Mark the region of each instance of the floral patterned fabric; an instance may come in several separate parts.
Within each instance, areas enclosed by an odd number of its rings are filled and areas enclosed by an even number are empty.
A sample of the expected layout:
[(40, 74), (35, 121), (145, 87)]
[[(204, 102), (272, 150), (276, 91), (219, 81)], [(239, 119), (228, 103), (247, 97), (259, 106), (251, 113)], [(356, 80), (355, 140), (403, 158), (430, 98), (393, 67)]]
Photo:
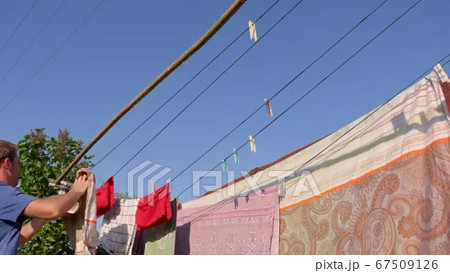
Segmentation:
[[(293, 174), (285, 180), (286, 196), (281, 200), (280, 227), (280, 254), (450, 254), (450, 120), (448, 103), (445, 98), (448, 94), (448, 86), (439, 81), (442, 77), (433, 72), (419, 82), (405, 90), (374, 112), (362, 118), (303, 151), (303, 155), (308, 155), (303, 161), (310, 160), (307, 164), (300, 165), (288, 160), (283, 164), (292, 166), (287, 170), (293, 170)], [(312, 154), (311, 149), (320, 151)], [(299, 174), (308, 173), (304, 178)]]
[(446, 254), (450, 254), (450, 229), (449, 225), (450, 209), (450, 142), (443, 142), (430, 147), (427, 151), (406, 158), (386, 169), (361, 180), (350, 186), (339, 189), (312, 201), (291, 209), (281, 212), (280, 233), (280, 254)]

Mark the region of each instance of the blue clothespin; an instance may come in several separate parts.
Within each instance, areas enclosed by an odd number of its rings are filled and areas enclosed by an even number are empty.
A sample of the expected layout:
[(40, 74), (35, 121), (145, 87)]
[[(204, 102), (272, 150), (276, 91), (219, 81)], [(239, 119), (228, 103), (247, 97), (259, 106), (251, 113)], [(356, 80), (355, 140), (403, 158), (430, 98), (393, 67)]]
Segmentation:
[(126, 192), (125, 191), (124, 196), (122, 200), (122, 203), (126, 201), (128, 198), (128, 192)]
[(226, 160), (227, 159), (222, 159), (222, 167), (224, 172), (227, 172), (228, 170), (228, 166)]
[(238, 150), (235, 148), (233, 148), (233, 151), (235, 164), (239, 165), (239, 157)]

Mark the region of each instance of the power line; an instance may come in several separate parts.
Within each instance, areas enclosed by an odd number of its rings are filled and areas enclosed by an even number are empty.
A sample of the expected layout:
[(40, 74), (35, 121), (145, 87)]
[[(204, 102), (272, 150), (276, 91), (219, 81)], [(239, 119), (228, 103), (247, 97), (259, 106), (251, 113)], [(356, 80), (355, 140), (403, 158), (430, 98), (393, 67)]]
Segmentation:
[(258, 43), (270, 32), (289, 14), (304, 0), (300, 0), (284, 15), (267, 31), (259, 38), (257, 42), (254, 43), (243, 53), (216, 78), (200, 93), (185, 107), (166, 125), (151, 139), (136, 153), (113, 175), (115, 176), (127, 165), (140, 153), (169, 126), (186, 110), (199, 98), (218, 80), (227, 72), (244, 56)]
[(74, 30), (60, 45), (49, 57), (32, 76), (25, 84), (25, 85), (16, 92), (11, 98), (2, 108), (0, 111), (0, 115), (14, 100), (32, 81), (42, 70), (57, 54), (65, 45), (79, 30), (91, 17), (103, 4), (106, 0), (101, 0), (95, 7)]
[[(279, 115), (270, 122), (259, 131), (252, 136), (256, 137), (269, 127), (272, 124), (284, 115), (288, 111), (291, 109), (298, 103), (311, 93), (319, 86), (339, 70), (346, 64), (363, 50), (370, 44), (380, 36), (393, 25), (402, 18), (421, 2), (424, 0), (418, 0), (398, 17), (393, 21), (386, 27), (371, 39), (342, 63), (338, 66), (330, 73), (325, 77), (317, 84), (292, 104)], [(196, 183), (200, 180), (200, 179), (190, 185), (179, 194), (178, 193), (178, 197), (189, 189)], [(237, 148), (238, 151), (248, 144), (250, 140), (248, 140)], [(211, 169), (206, 175), (222, 164), (221, 162)], [(225, 156), (225, 160), (233, 156), (235, 153), (232, 153), (226, 157)], [(175, 180), (173, 178), (172, 182)]]
[[(208, 67), (216, 60), (229, 48), (241, 37), (248, 31), (248, 26), (231, 42), (221, 51), (208, 63), (197, 73), (189, 80), (179, 89), (155, 111), (142, 122), (130, 133), (115, 146), (105, 155), (96, 163), (93, 165), (96, 166), (99, 164), (107, 157), (112, 153), (139, 129), (146, 123), (172, 100), (176, 96), (183, 90)], [(259, 21), (263, 17), (275, 6), (279, 3), (280, 0), (277, 0), (255, 20), (255, 23)]]
[(39, 31), (33, 38), (29, 44), (27, 46), (21, 53), (19, 56), (10, 68), (2, 78), (0, 81), (1, 84), (5, 79), (15, 67), (25, 54), (31, 46), (44, 30), (47, 26), (53, 19), (60, 10), (64, 4), (67, 0), (63, 0), (57, 8), (43, 26)]
[[(328, 53), (357, 28), (387, 2), (387, 0), (385, 0), (367, 15), (347, 32), (326, 50), (318, 57), (304, 69), (293, 78), (272, 96), (269, 100), (273, 100), (276, 97), (304, 73), (308, 70)], [(265, 103), (262, 104), (248, 116), (212, 146), (174, 177), (173, 181), (180, 176), (191, 167), (218, 145), (229, 136), (239, 128), (251, 118), (260, 110), (265, 107)]]
[(4, 45), (0, 50), (0, 55), (1, 55), (7, 46), (21, 26), (31, 12), (37, 2), (37, 0), (35, 0), (27, 11), (26, 13), (9, 37)]

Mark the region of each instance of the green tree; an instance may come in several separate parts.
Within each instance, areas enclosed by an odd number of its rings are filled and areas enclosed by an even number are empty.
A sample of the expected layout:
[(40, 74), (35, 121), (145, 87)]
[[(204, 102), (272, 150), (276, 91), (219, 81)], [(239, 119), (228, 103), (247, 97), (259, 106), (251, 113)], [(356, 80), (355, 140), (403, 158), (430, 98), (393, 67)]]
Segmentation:
[[(26, 193), (41, 198), (55, 195), (57, 192), (48, 185), (48, 178), (57, 178), (82, 149), (83, 141), (78, 141), (69, 136), (69, 132), (67, 129), (59, 130), (57, 138), (46, 136), (44, 127), (30, 131), (18, 144), (21, 172), (19, 188)], [(18, 254), (49, 255), (54, 255), (73, 254), (65, 229), (63, 219), (48, 222), (33, 238), (18, 250)], [(91, 160), (94, 156), (85, 156), (83, 160), (74, 168), (65, 179), (67, 181), (74, 181), (78, 169), (83, 167), (88, 168), (93, 166)]]

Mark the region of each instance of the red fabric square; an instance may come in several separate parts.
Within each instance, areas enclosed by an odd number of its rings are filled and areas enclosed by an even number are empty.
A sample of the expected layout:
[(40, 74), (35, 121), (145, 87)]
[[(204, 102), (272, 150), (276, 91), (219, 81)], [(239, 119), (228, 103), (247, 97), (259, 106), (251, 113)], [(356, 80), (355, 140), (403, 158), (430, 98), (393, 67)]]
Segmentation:
[(170, 184), (167, 184), (162, 187), (156, 190), (155, 192), (140, 199), (137, 210), (136, 214), (136, 218), (137, 230), (140, 230), (149, 228), (171, 220), (172, 216), (171, 204), (170, 199)]

